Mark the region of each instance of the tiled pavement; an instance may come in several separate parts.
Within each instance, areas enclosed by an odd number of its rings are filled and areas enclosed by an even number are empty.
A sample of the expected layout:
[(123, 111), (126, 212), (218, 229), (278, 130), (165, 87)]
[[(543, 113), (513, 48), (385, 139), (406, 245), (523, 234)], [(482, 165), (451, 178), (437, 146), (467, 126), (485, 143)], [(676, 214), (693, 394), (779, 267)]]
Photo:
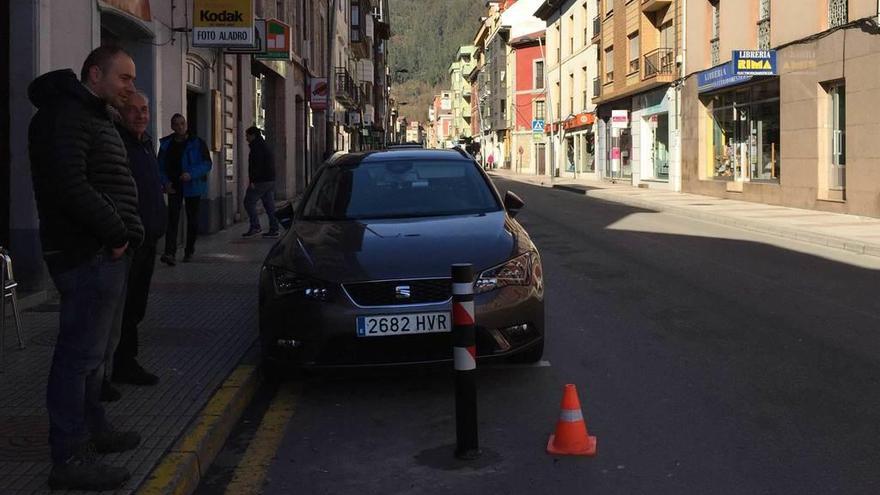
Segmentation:
[[(201, 238), (193, 262), (171, 268), (157, 262), (147, 315), (141, 327), (139, 359), (147, 369), (157, 373), (161, 379), (159, 386), (146, 388), (120, 385), (122, 400), (107, 405), (108, 415), (117, 428), (138, 430), (145, 440), (135, 451), (103, 457), (110, 463), (127, 465), (133, 477), (119, 493), (126, 494), (133, 492), (253, 344), (257, 336), (257, 283), (260, 263), (273, 242), (265, 240), (240, 240), (239, 235), (244, 228), (235, 226), (218, 234)], [(50, 301), (23, 312), (27, 349), (18, 350), (11, 319), (7, 321), (5, 372), (0, 373), (0, 495), (48, 493), (46, 479), (49, 471), (48, 420), (45, 408), (45, 388), (58, 326), (57, 301)]]
[(507, 170), (493, 170), (490, 174), (496, 176), (547, 187), (553, 187), (583, 194), (588, 197), (648, 209), (667, 212), (804, 242), (846, 250), (863, 255), (880, 256), (880, 219), (812, 210), (801, 209), (648, 188), (638, 188), (627, 185), (591, 180), (539, 177), (534, 175), (514, 174)]

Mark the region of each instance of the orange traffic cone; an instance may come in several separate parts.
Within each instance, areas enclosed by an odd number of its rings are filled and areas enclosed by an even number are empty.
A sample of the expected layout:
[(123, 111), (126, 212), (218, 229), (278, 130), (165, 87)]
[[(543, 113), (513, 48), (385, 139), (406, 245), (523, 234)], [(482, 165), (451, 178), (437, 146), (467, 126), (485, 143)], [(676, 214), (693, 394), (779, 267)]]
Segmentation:
[(548, 454), (565, 455), (592, 456), (596, 454), (597, 438), (588, 435), (586, 424), (584, 420), (575, 385), (567, 384), (564, 388), (564, 394), (562, 399), (560, 416), (556, 426), (555, 434), (550, 435), (547, 447)]

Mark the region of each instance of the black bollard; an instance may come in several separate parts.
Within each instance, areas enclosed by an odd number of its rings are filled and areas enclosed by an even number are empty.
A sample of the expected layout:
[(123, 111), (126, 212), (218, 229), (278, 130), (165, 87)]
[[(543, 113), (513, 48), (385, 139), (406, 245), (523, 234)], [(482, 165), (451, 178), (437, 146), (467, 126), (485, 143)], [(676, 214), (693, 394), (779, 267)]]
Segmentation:
[(455, 264), (451, 266), (452, 281), (453, 325), (452, 332), (455, 378), (456, 414), (456, 434), (457, 440), (455, 456), (463, 460), (473, 460), (480, 456), (477, 421), (476, 386), (475, 382), (476, 362), (475, 316), (473, 286), (474, 276), (471, 264)]

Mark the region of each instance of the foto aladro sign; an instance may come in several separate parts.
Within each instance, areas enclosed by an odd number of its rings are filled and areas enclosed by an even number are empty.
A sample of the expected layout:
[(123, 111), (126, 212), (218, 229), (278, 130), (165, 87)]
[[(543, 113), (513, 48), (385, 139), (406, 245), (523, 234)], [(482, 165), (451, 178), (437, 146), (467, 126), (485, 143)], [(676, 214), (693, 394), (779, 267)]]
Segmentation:
[(193, 46), (200, 47), (220, 48), (251, 47), (255, 45), (255, 33), (254, 0), (193, 0)]

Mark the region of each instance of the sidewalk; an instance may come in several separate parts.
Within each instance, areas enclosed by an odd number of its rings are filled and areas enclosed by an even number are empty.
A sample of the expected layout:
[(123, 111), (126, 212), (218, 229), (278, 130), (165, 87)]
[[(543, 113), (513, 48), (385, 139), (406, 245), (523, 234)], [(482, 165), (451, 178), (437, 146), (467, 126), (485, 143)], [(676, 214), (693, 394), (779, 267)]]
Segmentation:
[[(140, 432), (143, 438), (141, 446), (133, 451), (104, 457), (109, 463), (127, 466), (133, 477), (119, 493), (128, 494), (135, 490), (225, 380), (257, 338), (257, 285), (260, 263), (273, 241), (240, 239), (245, 226), (241, 223), (217, 234), (200, 238), (193, 263), (180, 263), (173, 268), (157, 262), (147, 315), (141, 326), (139, 359), (145, 368), (159, 375), (161, 381), (157, 387), (140, 387), (117, 385), (124, 395), (120, 401), (106, 405), (110, 420), (118, 429), (131, 429)], [(12, 319), (7, 321), (5, 370), (0, 376), (0, 492), (6, 495), (18, 494), (49, 493), (46, 481), (49, 472), (48, 421), (45, 405), (46, 384), (58, 325), (58, 301), (49, 301), (23, 312), (26, 350), (18, 350)]]
[(492, 170), (489, 175), (537, 185), (565, 190), (593, 198), (657, 211), (661, 211), (777, 236), (850, 251), (861, 254), (880, 257), (880, 219), (779, 206), (684, 193), (638, 188), (626, 185), (591, 180), (551, 178), (531, 175), (519, 175), (506, 170)]

